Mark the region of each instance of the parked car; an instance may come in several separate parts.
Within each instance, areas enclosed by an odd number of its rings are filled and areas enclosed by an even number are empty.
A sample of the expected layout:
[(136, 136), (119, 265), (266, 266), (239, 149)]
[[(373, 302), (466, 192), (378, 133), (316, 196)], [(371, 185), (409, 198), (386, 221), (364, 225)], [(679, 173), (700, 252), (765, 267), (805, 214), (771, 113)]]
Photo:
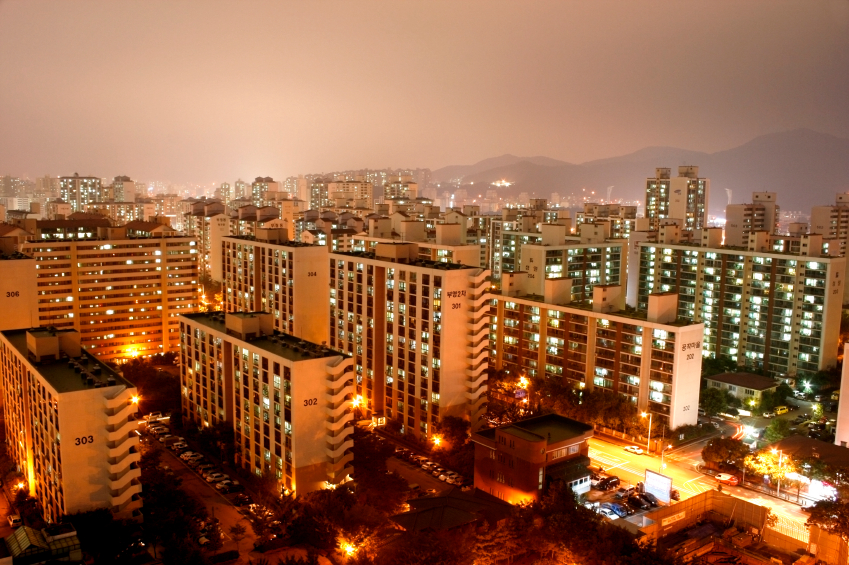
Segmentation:
[(180, 457), (181, 459), (185, 460), (190, 456), (196, 453), (196, 452), (190, 450), (181, 454)]
[(776, 417), (776, 413), (772, 411), (768, 411), (763, 413), (763, 417), (768, 418), (772, 418)]
[(624, 448), (626, 452), (627, 451), (636, 454), (640, 455), (644, 453), (644, 451), (641, 447), (631, 445)]
[(161, 419), (162, 419), (163, 416), (161, 412), (152, 412), (146, 416), (146, 420), (149, 422), (157, 421)]
[(238, 494), (233, 500), (233, 504), (238, 507), (249, 505), (254, 503), (250, 495), (244, 494)]
[(598, 513), (611, 520), (615, 520), (620, 517), (612, 510), (601, 506), (598, 507)]
[(22, 521), (20, 515), (16, 514), (12, 514), (7, 517), (7, 521), (12, 528), (16, 528), (22, 526)]
[(605, 491), (614, 488), (618, 487), (621, 482), (619, 478), (615, 476), (609, 476), (599, 482), (596, 489)]
[(600, 505), (600, 507), (606, 508), (612, 511), (618, 515), (621, 519), (629, 515), (629, 513), (633, 513), (633, 510), (629, 509), (627, 510), (619, 504), (610, 502), (605, 502)]
[(635, 510), (645, 510), (650, 508), (650, 504), (649, 504), (638, 496), (632, 494), (627, 500), (628, 505)]
[(722, 473), (715, 476), (716, 480), (720, 483), (732, 486), (737, 486), (739, 483), (739, 479), (734, 475)]
[(157, 438), (159, 442), (164, 443), (171, 438), (172, 438), (176, 437), (171, 434), (166, 433), (160, 434)]
[(646, 492), (645, 492), (638, 495), (646, 501), (652, 506), (658, 506), (659, 501), (658, 500), (653, 494)]
[(620, 499), (626, 498), (630, 496), (635, 493), (635, 487), (629, 487), (627, 488), (623, 487), (618, 489), (614, 495), (615, 498)]
[(206, 482), (213, 483), (225, 480), (229, 478), (229, 475), (224, 474), (219, 472), (215, 473), (210, 473), (206, 478)]
[(203, 457), (205, 456), (200, 456), (199, 458), (195, 459), (190, 459), (187, 463), (191, 468), (195, 468), (203, 464), (205, 464), (209, 462)]

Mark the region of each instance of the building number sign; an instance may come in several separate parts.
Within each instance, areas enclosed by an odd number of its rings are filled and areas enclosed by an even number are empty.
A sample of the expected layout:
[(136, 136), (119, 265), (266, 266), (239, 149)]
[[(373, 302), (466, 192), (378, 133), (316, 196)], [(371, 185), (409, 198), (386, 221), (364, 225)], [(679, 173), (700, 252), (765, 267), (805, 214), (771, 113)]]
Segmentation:
[(86, 436), (75, 438), (75, 445), (77, 446), (89, 444), (93, 444), (93, 435), (88, 435), (90, 436)]

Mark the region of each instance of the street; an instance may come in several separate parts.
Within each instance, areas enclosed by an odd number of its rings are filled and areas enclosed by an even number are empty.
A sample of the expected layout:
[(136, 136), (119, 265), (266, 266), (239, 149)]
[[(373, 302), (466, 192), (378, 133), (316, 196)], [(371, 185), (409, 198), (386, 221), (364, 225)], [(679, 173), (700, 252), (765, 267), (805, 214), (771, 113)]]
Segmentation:
[[(612, 443), (603, 438), (595, 437), (589, 441), (590, 448), (589, 453), (593, 465), (603, 467), (605, 473), (616, 475), (621, 479), (623, 486), (633, 486), (636, 482), (644, 480), (646, 469), (663, 474), (672, 478), (674, 488), (678, 488), (682, 500), (696, 495), (704, 491), (717, 488), (716, 479), (698, 472), (697, 465), (702, 463), (700, 453), (705, 441), (689, 445), (679, 453), (675, 451), (666, 454), (664, 458), (665, 469), (661, 470), (661, 457), (650, 455), (637, 455), (624, 450), (625, 444)], [(777, 529), (798, 539), (802, 535), (806, 535), (805, 523), (808, 516), (795, 504), (768, 496), (763, 493), (739, 487), (722, 485), (723, 492), (759, 505), (770, 507), (779, 519)], [(590, 500), (597, 498), (598, 491), (593, 490), (591, 495)]]

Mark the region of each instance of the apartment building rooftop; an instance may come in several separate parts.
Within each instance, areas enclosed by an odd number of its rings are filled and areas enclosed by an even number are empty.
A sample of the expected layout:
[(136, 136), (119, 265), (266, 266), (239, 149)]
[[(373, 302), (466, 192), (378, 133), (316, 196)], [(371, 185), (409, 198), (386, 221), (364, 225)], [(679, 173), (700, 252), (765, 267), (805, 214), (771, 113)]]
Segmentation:
[[(448, 271), (450, 270), (479, 269), (480, 267), (471, 266), (457, 263), (449, 263), (420, 259), (409, 260), (404, 258), (398, 259), (388, 256), (380, 255), (374, 252), (358, 251), (336, 251), (332, 254), (354, 258), (382, 260), (405, 265), (436, 269)], [(381, 245), (396, 245), (392, 243), (381, 243)]]
[[(564, 307), (595, 313), (604, 316), (612, 316), (632, 319), (637, 321), (648, 322), (648, 314), (645, 310), (641, 310), (626, 306), (625, 308), (620, 310), (602, 311), (595, 310), (593, 302), (589, 300), (558, 303), (545, 302), (545, 296), (533, 294), (509, 296), (504, 295), (504, 299), (509, 301), (515, 299), (539, 303), (545, 305)], [(686, 319), (677, 318), (673, 321), (665, 322), (661, 325), (681, 327), (694, 324)], [(494, 298), (501, 295), (493, 294)]]
[[(213, 330), (236, 337), (270, 353), (279, 357), (295, 362), (313, 359), (335, 357), (340, 356), (349, 357), (345, 354), (331, 349), (324, 344), (319, 345), (272, 329), (270, 313), (260, 312), (237, 312), (233, 313), (215, 312), (187, 314), (181, 316), (194, 323), (204, 325)], [(238, 326), (245, 321), (249, 323), (256, 322), (256, 327), (263, 324), (264, 319), (269, 323), (259, 331), (246, 333), (234, 330), (234, 326)]]
[(545, 440), (550, 444), (560, 443), (583, 435), (593, 430), (594, 426), (555, 414), (547, 414), (499, 427), (478, 431), (476, 434), (495, 442), (495, 435), (497, 430), (507, 433), (528, 441), (538, 441)]
[(224, 239), (233, 239), (245, 241), (253, 243), (268, 243), (288, 247), (305, 247), (303, 248), (320, 247), (315, 244), (313, 244), (291, 240), (277, 242), (271, 241), (266, 241), (262, 239), (258, 239), (255, 235), (229, 235), (224, 237)]
[(0, 253), (0, 260), (13, 260), (28, 259), (32, 259), (32, 257), (25, 254), (18, 252), (10, 254)]
[(135, 386), (118, 373), (79, 346), (79, 334), (74, 330), (59, 330), (47, 328), (34, 328), (30, 329), (9, 330), (0, 332), (11, 345), (16, 348), (22, 357), (33, 361), (39, 372), (57, 392), (64, 393), (103, 387), (121, 385), (129, 387)]

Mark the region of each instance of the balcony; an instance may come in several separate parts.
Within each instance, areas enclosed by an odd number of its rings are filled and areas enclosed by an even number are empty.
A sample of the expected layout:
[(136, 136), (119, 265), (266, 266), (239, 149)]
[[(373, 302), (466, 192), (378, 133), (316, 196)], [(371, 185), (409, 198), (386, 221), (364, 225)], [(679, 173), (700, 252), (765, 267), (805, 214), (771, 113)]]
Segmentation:
[[(476, 367), (468, 367), (465, 372), (468, 379), (477, 379), (482, 373), (486, 378), (485, 372), (488, 368), (489, 364), (486, 362), (482, 363)], [(488, 351), (483, 353), (488, 355)]]
[(126, 421), (118, 427), (116, 426), (106, 426), (107, 437), (107, 441), (112, 442), (118, 441), (122, 438), (134, 435), (134, 433), (138, 428), (138, 424), (135, 420)]
[(339, 458), (344, 455), (347, 450), (353, 448), (353, 439), (349, 439), (336, 446), (334, 446), (327, 442), (325, 448), (325, 453), (329, 459), (334, 460)]
[(352, 466), (348, 465), (353, 459), (353, 453), (348, 452), (337, 458), (329, 458), (326, 467), (328, 477), (333, 479), (338, 478), (342, 478), (353, 470)]
[(467, 391), (465, 394), (467, 400), (472, 401), (476, 401), (480, 398), (482, 394), (487, 392), (488, 388), (488, 385), (484, 384), (471, 391)]
[(130, 451), (122, 457), (116, 458), (113, 461), (109, 466), (109, 474), (119, 474), (129, 467), (131, 464), (139, 462), (141, 457), (140, 453), (136, 451)]
[(122, 490), (114, 490), (110, 493), (113, 512), (115, 507), (120, 507), (132, 499), (135, 495), (139, 495), (142, 491), (142, 484), (135, 480), (124, 486)]
[(335, 407), (326, 407), (325, 410), (326, 416), (331, 419), (336, 420), (341, 416), (350, 410), (350, 402), (344, 402)]
[(347, 413), (343, 414), (341, 418), (327, 418), (325, 421), (325, 428), (330, 432), (336, 432), (340, 430), (353, 421), (353, 413), (349, 411)]
[(133, 481), (139, 479), (141, 475), (141, 469), (136, 467), (128, 469), (122, 475), (121, 473), (110, 475), (110, 489), (113, 491), (121, 491), (129, 484)]

